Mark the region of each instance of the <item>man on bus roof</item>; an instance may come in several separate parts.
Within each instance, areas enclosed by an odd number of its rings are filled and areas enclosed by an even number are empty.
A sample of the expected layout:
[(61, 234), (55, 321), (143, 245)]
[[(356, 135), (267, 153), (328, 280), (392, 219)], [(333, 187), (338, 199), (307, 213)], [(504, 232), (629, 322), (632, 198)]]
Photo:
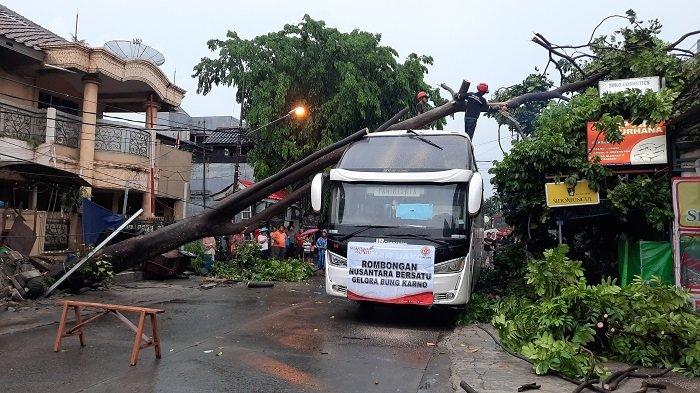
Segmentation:
[(465, 119), (465, 132), (469, 135), (470, 139), (473, 139), (476, 125), (481, 112), (492, 113), (497, 111), (506, 109), (505, 105), (503, 105), (499, 108), (491, 107), (483, 96), (489, 92), (489, 88), (487, 84), (482, 82), (477, 87), (477, 92), (471, 92), (455, 95), (455, 100), (466, 100)]

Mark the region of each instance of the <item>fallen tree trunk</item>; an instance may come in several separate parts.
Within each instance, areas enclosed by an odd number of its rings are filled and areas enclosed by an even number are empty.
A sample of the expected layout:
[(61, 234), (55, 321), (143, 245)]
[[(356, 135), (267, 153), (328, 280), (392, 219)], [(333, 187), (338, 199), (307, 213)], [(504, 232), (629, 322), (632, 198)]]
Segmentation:
[[(236, 233), (238, 227), (230, 222), (233, 216), (247, 207), (274, 192), (318, 172), (335, 163), (341, 158), (344, 148), (339, 148), (294, 172), (285, 178), (280, 179), (254, 193), (247, 193), (242, 197), (237, 197), (237, 193), (227, 198), (229, 203), (224, 206), (199, 215), (190, 217), (163, 228), (141, 236), (134, 237), (107, 247), (93, 257), (93, 261), (107, 257), (112, 264), (114, 272), (122, 271), (140, 262), (151, 258), (193, 241), (209, 236), (223, 235)], [(254, 217), (260, 218), (264, 214), (270, 217), (282, 211), (295, 200), (291, 200), (286, 203), (277, 203)], [(295, 191), (292, 195), (300, 198), (303, 193)], [(308, 193), (308, 186), (300, 188)]]
[[(558, 98), (562, 98), (565, 93), (580, 91), (595, 84), (606, 75), (610, 72), (603, 70), (585, 79), (570, 83), (565, 84), (557, 88), (548, 91), (527, 93), (512, 98), (505, 102), (494, 102), (489, 104), (493, 107), (499, 107), (504, 104), (509, 110), (515, 108), (528, 102), (541, 101), (547, 101)], [(452, 115), (458, 112), (463, 112), (466, 108), (466, 104), (464, 100), (454, 100), (411, 118), (395, 124), (388, 128), (389, 130), (412, 129), (421, 129), (434, 122), (447, 116)]]
[[(225, 235), (241, 232), (245, 227), (251, 227), (282, 212), (310, 189), (310, 185), (303, 186), (281, 201), (260, 213), (241, 223), (231, 223), (232, 218), (245, 208), (275, 192), (305, 179), (338, 162), (347, 146), (352, 143), (361, 139), (368, 133), (368, 129), (363, 129), (331, 145), (314, 153), (294, 164), (246, 189), (237, 192), (223, 199), (218, 206), (199, 215), (187, 218), (145, 235), (136, 237), (111, 245), (96, 253), (92, 259), (109, 258), (115, 272), (124, 270), (138, 263), (203, 237)], [(382, 131), (406, 114), (409, 109), (405, 108), (375, 130)]]

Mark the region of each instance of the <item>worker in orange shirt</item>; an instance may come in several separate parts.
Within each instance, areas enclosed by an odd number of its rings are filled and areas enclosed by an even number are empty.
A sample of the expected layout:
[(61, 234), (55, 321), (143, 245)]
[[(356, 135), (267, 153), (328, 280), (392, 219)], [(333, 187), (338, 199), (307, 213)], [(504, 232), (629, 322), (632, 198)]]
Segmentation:
[(272, 258), (274, 259), (283, 260), (285, 256), (286, 240), (286, 236), (285, 229), (283, 224), (280, 224), (271, 235), (272, 239)]

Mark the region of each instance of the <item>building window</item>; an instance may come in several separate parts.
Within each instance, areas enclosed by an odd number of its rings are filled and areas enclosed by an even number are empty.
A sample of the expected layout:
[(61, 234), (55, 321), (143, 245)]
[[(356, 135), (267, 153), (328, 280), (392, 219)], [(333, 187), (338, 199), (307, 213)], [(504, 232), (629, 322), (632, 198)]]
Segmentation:
[(246, 220), (251, 218), (252, 216), (252, 206), (249, 206), (249, 207), (242, 211), (241, 212), (241, 220)]

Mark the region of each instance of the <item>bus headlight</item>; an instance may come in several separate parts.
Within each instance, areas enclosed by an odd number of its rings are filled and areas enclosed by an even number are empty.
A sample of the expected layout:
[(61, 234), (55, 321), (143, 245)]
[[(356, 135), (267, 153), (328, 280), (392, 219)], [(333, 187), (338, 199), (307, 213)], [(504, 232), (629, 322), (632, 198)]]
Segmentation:
[(328, 261), (330, 265), (341, 267), (347, 267), (347, 258), (345, 258), (331, 252), (328, 252), (329, 257), (329, 261)]
[(462, 271), (464, 267), (465, 263), (465, 257), (461, 257), (439, 263), (434, 265), (434, 274), (443, 274), (454, 273)]

